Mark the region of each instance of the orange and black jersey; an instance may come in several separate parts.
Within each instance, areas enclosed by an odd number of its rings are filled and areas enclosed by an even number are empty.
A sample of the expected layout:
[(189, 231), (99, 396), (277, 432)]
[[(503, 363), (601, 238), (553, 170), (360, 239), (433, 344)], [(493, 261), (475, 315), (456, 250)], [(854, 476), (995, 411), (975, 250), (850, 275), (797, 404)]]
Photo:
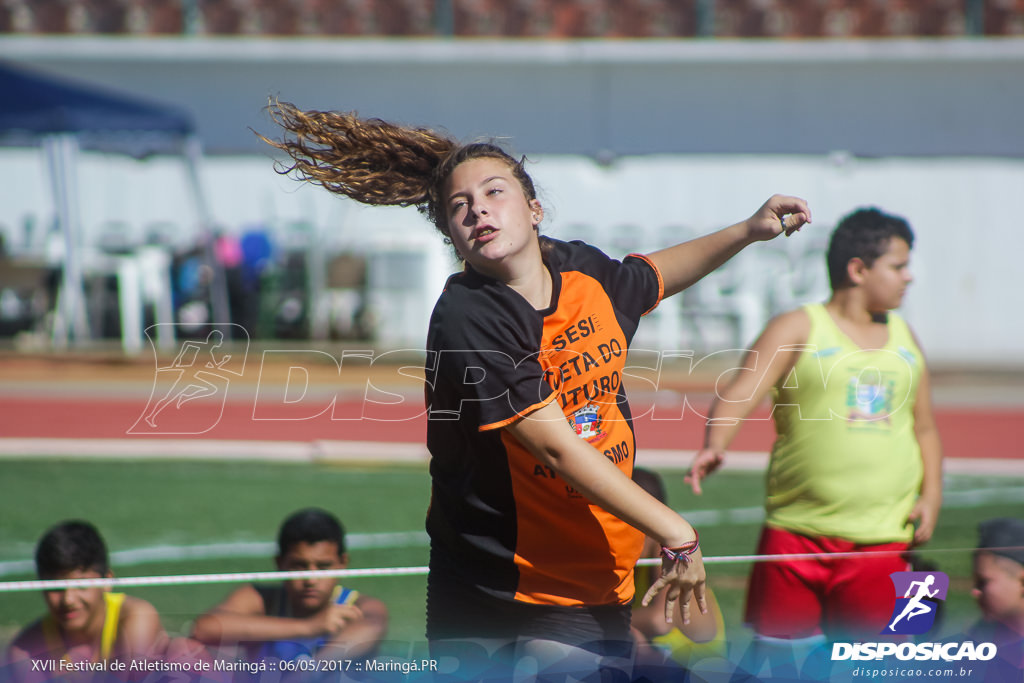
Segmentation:
[(552, 304), (539, 311), (506, 285), (469, 269), (450, 278), (432, 313), (427, 342), (426, 397), (428, 412), (427, 444), (431, 454), (432, 499), (426, 522), (432, 545), (431, 572), (456, 572), (454, 578), (500, 598), (538, 604), (575, 606), (629, 603), (633, 595), (632, 569), (641, 552), (644, 534), (589, 502), (501, 428), (553, 401), (558, 403), (572, 429), (630, 476), (636, 451), (631, 417), (622, 382), (627, 348), (643, 315), (656, 306), (664, 292), (659, 272), (646, 258), (631, 255), (619, 263), (589, 245), (547, 239), (545, 260), (553, 281)]

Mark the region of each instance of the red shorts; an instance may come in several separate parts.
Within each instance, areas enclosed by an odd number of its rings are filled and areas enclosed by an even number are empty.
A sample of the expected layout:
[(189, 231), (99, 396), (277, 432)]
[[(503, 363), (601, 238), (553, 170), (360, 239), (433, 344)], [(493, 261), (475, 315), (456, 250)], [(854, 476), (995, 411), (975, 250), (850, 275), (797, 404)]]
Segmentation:
[(910, 569), (902, 552), (909, 548), (907, 543), (889, 543), (874, 545), (862, 545), (842, 539), (826, 537), (809, 537), (771, 527), (764, 527), (758, 547), (758, 555), (809, 553), (830, 553), (867, 551), (898, 551), (890, 554), (850, 558), (793, 560), (754, 563), (748, 589), (745, 620), (758, 635), (790, 639), (810, 637), (824, 632), (829, 638), (863, 635), (877, 637), (886, 625), (895, 606), (895, 590), (889, 574)]

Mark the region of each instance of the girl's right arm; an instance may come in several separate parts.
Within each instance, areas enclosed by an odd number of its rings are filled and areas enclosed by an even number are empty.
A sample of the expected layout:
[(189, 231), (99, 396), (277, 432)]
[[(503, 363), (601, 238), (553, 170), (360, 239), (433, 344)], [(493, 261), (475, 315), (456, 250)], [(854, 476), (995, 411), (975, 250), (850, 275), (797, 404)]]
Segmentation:
[[(602, 454), (577, 436), (568, 425), (560, 408), (553, 402), (545, 406), (505, 428), (543, 464), (553, 469), (591, 502), (645, 533), (661, 545), (667, 547), (681, 547), (695, 540), (696, 532), (688, 522), (642, 489)], [(666, 561), (662, 575), (643, 599), (647, 603), (663, 588), (668, 588), (665, 612), (667, 621), (671, 621), (676, 602), (682, 600), (684, 621), (689, 621), (688, 608), (691, 596), (696, 596), (701, 613), (706, 613), (705, 574), (701, 555), (698, 549), (691, 557), (691, 563), (677, 562), (673, 567)]]

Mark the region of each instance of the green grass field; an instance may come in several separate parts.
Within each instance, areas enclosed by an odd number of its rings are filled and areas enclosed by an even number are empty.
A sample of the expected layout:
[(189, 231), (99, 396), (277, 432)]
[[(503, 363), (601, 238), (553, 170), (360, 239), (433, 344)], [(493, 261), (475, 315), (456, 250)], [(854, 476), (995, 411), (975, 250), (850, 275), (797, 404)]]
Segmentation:
[[(91, 520), (104, 535), (112, 553), (157, 546), (184, 547), (213, 544), (272, 543), (279, 522), (293, 510), (315, 504), (337, 513), (353, 540), (371, 533), (421, 532), (429, 497), (429, 476), (422, 465), (298, 465), (257, 462), (21, 460), (0, 460), (0, 564), (30, 560), (36, 540), (51, 524), (71, 517)], [(978, 615), (970, 595), (970, 553), (963, 550), (975, 544), (977, 522), (993, 516), (1024, 516), (1023, 478), (948, 476), (947, 500), (936, 535), (923, 556), (951, 577), (951, 589), (942, 632), (955, 633)], [(761, 473), (721, 472), (706, 483), (704, 496), (696, 498), (683, 483), (681, 471), (664, 471), (671, 505), (685, 513), (694, 510), (706, 558), (753, 553), (760, 525), (755, 513), (763, 497)], [(391, 610), (390, 647), (401, 649), (423, 640), (425, 576), (351, 579), (345, 583), (384, 600)], [(126, 591), (150, 601), (160, 610), (169, 633), (186, 634), (191, 619), (220, 600), (234, 586), (221, 583), (204, 585), (130, 588)], [(135, 576), (270, 571), (274, 568), (270, 556), (168, 560), (118, 565), (114, 557), (117, 576)], [(748, 564), (708, 563), (708, 574), (725, 614), (730, 641), (747, 637), (740, 621)], [(352, 568), (421, 566), (427, 563), (427, 547), (422, 541), (395, 547), (354, 547), (350, 551)], [(5, 646), (20, 626), (39, 616), (44, 605), (36, 592), (0, 593), (0, 646)], [(34, 578), (30, 570), (0, 576), (5, 581)]]

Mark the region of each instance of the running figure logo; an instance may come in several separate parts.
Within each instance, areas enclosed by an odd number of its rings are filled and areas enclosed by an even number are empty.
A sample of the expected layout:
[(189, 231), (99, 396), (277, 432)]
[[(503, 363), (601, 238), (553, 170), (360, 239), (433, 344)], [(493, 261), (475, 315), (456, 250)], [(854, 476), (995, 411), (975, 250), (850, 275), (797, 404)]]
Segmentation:
[(934, 625), (939, 600), (945, 600), (949, 584), (948, 576), (941, 572), (894, 572), (890, 576), (896, 590), (896, 604), (889, 623), (881, 634), (896, 634), (913, 635), (925, 633)]
[[(150, 399), (136, 423), (128, 430), (129, 434), (203, 434), (217, 425), (221, 418), (231, 378), (242, 376), (248, 345), (248, 337), (244, 329), (231, 324), (236, 339), (230, 352), (226, 350), (226, 340), (221, 330), (214, 330), (203, 340), (185, 340), (175, 358), (164, 366), (158, 364)], [(152, 343), (151, 328), (146, 331)]]

